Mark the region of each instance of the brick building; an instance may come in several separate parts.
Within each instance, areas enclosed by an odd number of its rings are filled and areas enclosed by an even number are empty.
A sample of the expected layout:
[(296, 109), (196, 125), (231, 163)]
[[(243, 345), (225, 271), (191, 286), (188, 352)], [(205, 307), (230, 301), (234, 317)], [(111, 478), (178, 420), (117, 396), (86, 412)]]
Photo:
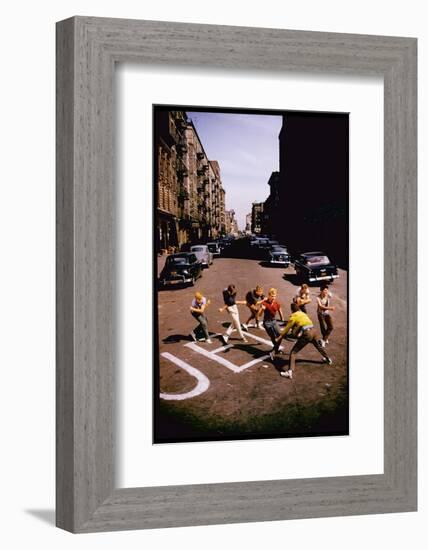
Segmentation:
[(155, 134), (156, 160), (155, 164), (156, 214), (158, 250), (167, 250), (173, 247), (178, 248), (187, 243), (204, 242), (225, 233), (225, 192), (222, 186), (219, 166), (218, 162), (209, 160), (193, 124), (184, 111), (173, 111), (158, 109), (156, 113)]

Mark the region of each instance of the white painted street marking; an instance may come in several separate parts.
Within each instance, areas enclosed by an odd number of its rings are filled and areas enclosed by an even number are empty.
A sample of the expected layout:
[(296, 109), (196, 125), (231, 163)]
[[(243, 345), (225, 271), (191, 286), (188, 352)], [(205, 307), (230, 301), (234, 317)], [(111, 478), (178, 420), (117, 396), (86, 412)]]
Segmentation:
[[(238, 345), (245, 345), (239, 340), (233, 343), (221, 346), (211, 351), (195, 342), (191, 342), (184, 345), (184, 346), (201, 355), (227, 368), (235, 373), (239, 373), (255, 365), (264, 361), (270, 357), (268, 353), (239, 366), (221, 356), (221, 352), (225, 351)], [(198, 382), (195, 388), (189, 392), (181, 394), (172, 394), (160, 393), (160, 397), (165, 400), (183, 400), (191, 398), (201, 394), (208, 389), (210, 385), (210, 381), (202, 372), (168, 352), (161, 353), (161, 355), (183, 369), (192, 376), (196, 378)], [(256, 335), (247, 331), (242, 331), (247, 337), (268, 346), (272, 345), (271, 341)], [(220, 333), (209, 335), (212, 337), (220, 336)], [(284, 349), (281, 345), (279, 349)]]
[(233, 347), (233, 344), (228, 344), (215, 349), (210, 352), (212, 353), (216, 353), (227, 350), (228, 349)]
[(265, 355), (264, 355), (245, 364), (240, 367), (240, 371), (244, 370), (252, 366), (269, 358), (270, 358), (269, 354)]
[[(272, 346), (272, 344), (271, 340), (268, 340), (255, 335), (255, 334), (249, 332), (243, 331), (244, 334), (254, 339), (255, 340), (270, 346)], [(283, 345), (279, 347), (280, 350), (283, 349)]]
[[(239, 373), (269, 358), (269, 354), (260, 357), (252, 360), (240, 366), (235, 364), (218, 354), (222, 351), (235, 347), (235, 345), (240, 343), (242, 341), (237, 341), (236, 343), (223, 346), (210, 351), (193, 342), (184, 345), (185, 346), (202, 355), (224, 366), (233, 372)], [(261, 343), (271, 346), (272, 342), (246, 331), (242, 331), (245, 335)], [(284, 349), (281, 345), (279, 349)]]
[(201, 372), (184, 361), (167, 352), (161, 353), (161, 355), (183, 369), (189, 374), (197, 379), (197, 384), (193, 390), (182, 394), (172, 394), (160, 393), (160, 398), (166, 400), (185, 400), (200, 395), (208, 389), (210, 385), (209, 379)]
[[(242, 332), (246, 335), (261, 343), (263, 343), (267, 345), (272, 346), (272, 342), (271, 341), (256, 335), (255, 334), (248, 331), (243, 330)], [(283, 349), (283, 345), (279, 347), (280, 350)], [(233, 328), (232, 333), (236, 331), (236, 329), (234, 329)], [(218, 348), (218, 351), (222, 350), (220, 349), (222, 348)]]
[(235, 365), (222, 357), (199, 346), (196, 343), (192, 342), (185, 345), (185, 346), (202, 355), (228, 368), (234, 372), (240, 372), (240, 368)]

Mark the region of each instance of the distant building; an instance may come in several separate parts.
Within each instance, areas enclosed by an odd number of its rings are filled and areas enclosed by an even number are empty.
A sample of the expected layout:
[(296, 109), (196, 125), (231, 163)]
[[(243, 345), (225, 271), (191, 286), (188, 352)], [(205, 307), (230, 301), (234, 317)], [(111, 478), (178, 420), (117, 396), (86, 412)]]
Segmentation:
[(261, 215), (261, 233), (275, 238), (280, 230), (280, 226), (284, 223), (284, 214), (280, 207), (280, 173), (276, 171), (271, 174), (268, 183), (270, 190), (269, 195), (263, 204), (263, 211)]
[(262, 228), (264, 204), (263, 202), (252, 202), (251, 223), (251, 230), (253, 234), (258, 234), (262, 233)]
[(222, 186), (219, 163), (211, 159), (210, 164), (213, 174), (211, 175), (212, 189), (212, 237), (215, 238), (225, 233), (223, 226), (225, 203), (225, 192)]
[(226, 219), (225, 200), (225, 196), (226, 192), (224, 188), (220, 187), (220, 235), (224, 236), (227, 233), (226, 228)]
[(226, 218), (226, 234), (228, 235), (232, 235), (237, 236), (239, 231), (237, 221), (235, 217), (235, 212), (232, 208), (232, 210), (228, 210), (225, 212)]
[(192, 203), (192, 229), (185, 242), (203, 242), (217, 237), (221, 234), (224, 223), (225, 192), (222, 186), (219, 163), (214, 160), (209, 160), (193, 123), (189, 120), (187, 132), (188, 142), (190, 199)]
[(252, 233), (251, 232), (251, 226), (252, 214), (250, 213), (246, 215), (245, 233), (248, 234)]

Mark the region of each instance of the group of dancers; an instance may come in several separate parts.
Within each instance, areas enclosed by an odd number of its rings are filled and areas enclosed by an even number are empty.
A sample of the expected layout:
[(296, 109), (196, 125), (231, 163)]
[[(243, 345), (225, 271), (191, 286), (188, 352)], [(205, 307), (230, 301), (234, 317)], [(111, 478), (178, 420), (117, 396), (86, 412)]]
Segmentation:
[[(280, 329), (277, 320), (285, 321), (281, 305), (277, 299), (277, 288), (269, 288), (267, 296), (263, 294), (263, 288), (259, 285), (247, 292), (244, 300), (237, 300), (237, 288), (231, 283), (223, 292), (223, 307), (219, 308), (220, 312), (227, 311), (231, 318), (231, 322), (225, 334), (220, 337), (226, 345), (234, 329), (243, 343), (248, 342), (242, 329), (247, 332), (250, 327), (259, 329), (264, 328), (272, 341), (273, 347), (269, 354), (273, 362), (276, 355), (282, 353), (281, 343), (284, 338), (295, 341), (289, 355), (289, 361), (288, 370), (279, 372), (281, 376), (292, 380), (296, 355), (308, 344), (312, 344), (322, 356), (323, 361), (331, 366), (332, 362), (325, 349), (329, 342), (330, 335), (333, 330), (332, 312), (336, 309), (331, 304), (332, 296), (327, 285), (323, 284), (316, 298), (318, 319), (322, 338), (318, 336), (313, 323), (307, 312), (307, 305), (312, 302), (310, 290), (307, 284), (302, 284), (295, 295), (290, 306), (291, 314), (288, 318), (284, 328)], [(190, 307), (191, 315), (198, 321), (198, 325), (190, 334), (192, 339), (212, 343), (209, 333), (206, 309), (210, 304), (210, 300), (197, 291)], [(245, 323), (241, 323), (239, 314), (238, 305), (245, 305), (249, 310), (249, 316)], [(197, 338), (197, 333), (202, 333), (203, 338)]]

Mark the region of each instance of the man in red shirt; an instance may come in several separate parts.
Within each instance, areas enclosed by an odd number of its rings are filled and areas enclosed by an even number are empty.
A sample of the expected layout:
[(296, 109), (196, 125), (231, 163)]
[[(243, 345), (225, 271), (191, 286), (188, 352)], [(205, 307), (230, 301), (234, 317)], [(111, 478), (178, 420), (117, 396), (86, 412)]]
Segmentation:
[(280, 331), (276, 321), (276, 314), (278, 313), (281, 321), (283, 321), (283, 315), (280, 303), (276, 300), (277, 296), (277, 290), (274, 288), (270, 288), (267, 299), (262, 302), (261, 306), (264, 312), (264, 317), (263, 324), (266, 331), (271, 339), (275, 348), (276, 345), (276, 338), (278, 338), (280, 334)]

